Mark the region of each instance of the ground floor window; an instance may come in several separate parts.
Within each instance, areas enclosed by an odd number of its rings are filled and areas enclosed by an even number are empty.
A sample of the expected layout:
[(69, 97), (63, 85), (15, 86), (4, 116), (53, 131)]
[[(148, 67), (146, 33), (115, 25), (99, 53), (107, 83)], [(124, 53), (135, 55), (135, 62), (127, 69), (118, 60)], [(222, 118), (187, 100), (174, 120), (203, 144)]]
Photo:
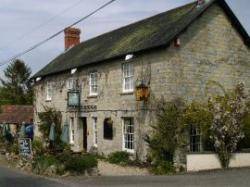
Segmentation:
[(103, 131), (104, 129), (103, 136), (104, 134), (104, 139), (111, 140), (113, 139), (113, 122), (111, 118), (105, 118), (103, 125)]
[(70, 118), (69, 131), (70, 144), (74, 144), (75, 135), (74, 126), (74, 118)]
[(93, 143), (96, 148), (97, 146), (97, 142), (98, 144), (97, 139), (97, 118), (95, 117), (91, 118), (93, 119)]
[(200, 127), (194, 126), (195, 125), (190, 125), (190, 151), (193, 152), (200, 152), (201, 150), (202, 145), (201, 140), (201, 131)]
[(134, 150), (134, 119), (132, 118), (123, 118), (123, 149), (129, 151), (133, 152)]

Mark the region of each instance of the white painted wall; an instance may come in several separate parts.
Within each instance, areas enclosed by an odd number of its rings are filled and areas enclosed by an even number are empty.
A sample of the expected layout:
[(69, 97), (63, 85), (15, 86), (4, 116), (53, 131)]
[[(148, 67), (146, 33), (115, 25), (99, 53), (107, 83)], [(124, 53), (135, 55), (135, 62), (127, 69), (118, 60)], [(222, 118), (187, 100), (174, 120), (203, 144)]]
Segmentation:
[[(216, 154), (188, 154), (187, 157), (187, 171), (200, 171), (205, 170), (220, 169), (222, 168), (218, 157)], [(232, 158), (231, 158), (229, 167), (233, 168), (236, 167), (250, 167), (250, 153), (235, 153), (237, 154), (233, 154)]]

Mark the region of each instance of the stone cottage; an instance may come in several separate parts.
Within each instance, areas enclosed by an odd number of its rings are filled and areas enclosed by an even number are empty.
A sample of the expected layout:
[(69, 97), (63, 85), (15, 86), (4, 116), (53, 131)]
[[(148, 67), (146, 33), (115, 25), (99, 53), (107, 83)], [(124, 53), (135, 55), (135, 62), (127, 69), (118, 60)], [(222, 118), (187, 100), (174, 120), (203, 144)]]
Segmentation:
[[(70, 142), (74, 151), (88, 151), (94, 148), (100, 153), (107, 154), (111, 152), (125, 150), (144, 160), (147, 153), (147, 146), (144, 140), (144, 135), (150, 131), (150, 126), (154, 121), (154, 112), (152, 106), (154, 100), (163, 96), (168, 100), (179, 98), (189, 101), (196, 99), (201, 99), (206, 96), (205, 89), (208, 81), (217, 81), (228, 89), (232, 88), (239, 82), (244, 82), (247, 88), (250, 88), (250, 40), (249, 36), (237, 18), (224, 0), (200, 0), (163, 13), (104, 34), (89, 40), (80, 43), (80, 30), (73, 28), (65, 28), (65, 51), (33, 76), (35, 93), (35, 103), (34, 124), (39, 125), (38, 113), (44, 112), (44, 106), (52, 107), (62, 112), (62, 126), (67, 120), (70, 127)], [(194, 137), (190, 144), (190, 151), (202, 151), (199, 140), (199, 131), (194, 131), (189, 135)]]

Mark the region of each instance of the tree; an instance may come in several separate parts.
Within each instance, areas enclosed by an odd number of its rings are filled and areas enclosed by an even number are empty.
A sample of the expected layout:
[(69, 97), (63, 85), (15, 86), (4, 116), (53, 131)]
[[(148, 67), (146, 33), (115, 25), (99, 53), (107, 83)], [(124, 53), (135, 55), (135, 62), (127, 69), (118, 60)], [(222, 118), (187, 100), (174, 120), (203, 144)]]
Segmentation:
[(4, 76), (6, 77), (0, 79), (2, 85), (0, 88), (0, 99), (1, 103), (0, 104), (32, 104), (33, 97), (33, 93), (32, 88), (29, 82), (29, 79), (31, 74), (31, 70), (23, 61), (17, 59), (17, 60), (13, 61), (4, 71)]
[(211, 127), (211, 137), (214, 142), (215, 151), (217, 152), (223, 168), (229, 168), (229, 163), (232, 153), (236, 151), (239, 143), (244, 137), (243, 127), (244, 120), (249, 113), (249, 100), (244, 92), (244, 84), (238, 84), (233, 92), (225, 93), (225, 95), (216, 97), (209, 100), (209, 109), (213, 116), (213, 119)]

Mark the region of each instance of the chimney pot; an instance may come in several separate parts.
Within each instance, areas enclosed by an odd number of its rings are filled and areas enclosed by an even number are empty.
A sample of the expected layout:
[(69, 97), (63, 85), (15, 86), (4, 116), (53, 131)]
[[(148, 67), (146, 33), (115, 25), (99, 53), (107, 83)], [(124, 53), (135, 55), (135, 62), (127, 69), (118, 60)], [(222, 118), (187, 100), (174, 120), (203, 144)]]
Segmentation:
[(76, 28), (73, 28), (69, 27), (71, 28), (67, 28), (64, 30), (65, 38), (64, 40), (65, 44), (65, 50), (69, 50), (68, 49), (77, 45), (80, 44), (80, 36), (81, 32), (80, 29)]

